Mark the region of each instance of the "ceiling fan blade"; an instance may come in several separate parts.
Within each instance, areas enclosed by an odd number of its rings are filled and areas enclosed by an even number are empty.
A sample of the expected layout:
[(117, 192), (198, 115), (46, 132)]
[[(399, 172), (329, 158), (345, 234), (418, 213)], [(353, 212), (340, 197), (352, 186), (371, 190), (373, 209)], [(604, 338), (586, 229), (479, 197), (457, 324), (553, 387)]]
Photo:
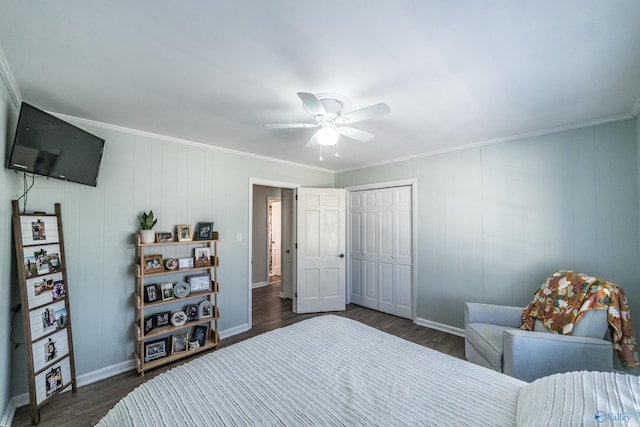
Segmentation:
[(361, 121), (365, 120), (390, 113), (390, 107), (385, 103), (380, 103), (374, 105), (350, 112), (343, 116), (338, 121), (342, 123), (352, 123)]
[(318, 145), (318, 144), (317, 140), (316, 135), (317, 132), (313, 134), (306, 144), (305, 147), (309, 147), (313, 146)]
[(310, 124), (305, 123), (301, 124), (265, 124), (264, 126), (268, 128), (311, 128), (319, 126), (319, 124)]
[(315, 115), (321, 114), (325, 114), (326, 112), (320, 101), (318, 99), (313, 93), (301, 92), (296, 93), (302, 101), (304, 105), (308, 111)]
[(364, 142), (367, 142), (374, 138), (375, 135), (371, 133), (354, 128), (350, 127), (338, 127), (339, 132), (340, 134), (353, 139)]

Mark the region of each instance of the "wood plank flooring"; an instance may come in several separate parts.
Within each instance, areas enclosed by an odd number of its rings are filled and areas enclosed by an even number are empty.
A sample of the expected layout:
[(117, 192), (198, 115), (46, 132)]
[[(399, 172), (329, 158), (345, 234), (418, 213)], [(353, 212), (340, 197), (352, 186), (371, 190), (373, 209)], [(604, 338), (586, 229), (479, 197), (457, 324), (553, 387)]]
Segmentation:
[[(134, 371), (125, 373), (79, 388), (76, 394), (66, 392), (58, 395), (40, 409), (40, 426), (47, 427), (52, 426), (78, 427), (93, 426), (123, 397), (141, 383), (190, 359), (186, 358), (178, 362), (148, 372), (142, 378)], [(416, 325), (409, 320), (385, 314), (355, 305), (348, 305), (346, 311), (333, 314), (347, 317), (408, 340), (460, 358), (464, 359), (464, 338)], [(219, 348), (225, 347), (265, 332), (316, 316), (317, 314), (297, 315), (291, 312), (291, 301), (279, 298), (279, 283), (253, 289), (253, 326), (252, 330), (222, 340)], [(31, 426), (29, 407), (24, 406), (16, 411), (12, 426)]]

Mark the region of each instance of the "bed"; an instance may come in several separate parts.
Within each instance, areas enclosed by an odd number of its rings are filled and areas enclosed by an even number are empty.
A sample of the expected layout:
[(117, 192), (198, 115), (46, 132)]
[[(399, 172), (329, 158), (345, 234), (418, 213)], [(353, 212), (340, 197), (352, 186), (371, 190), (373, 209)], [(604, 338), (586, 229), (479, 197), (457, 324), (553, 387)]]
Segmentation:
[(640, 380), (634, 376), (610, 373), (582, 373), (562, 374), (540, 379), (530, 384), (399, 338), (347, 318), (333, 315), (323, 315), (275, 330), (205, 355), (168, 371), (140, 385), (114, 406), (99, 423), (99, 427), (146, 426), (255, 426), (272, 425), (295, 426), (322, 425), (413, 426), (417, 425), (498, 426), (523, 425), (569, 425), (582, 422), (592, 425), (597, 416), (610, 416), (618, 413), (635, 414), (640, 423)]

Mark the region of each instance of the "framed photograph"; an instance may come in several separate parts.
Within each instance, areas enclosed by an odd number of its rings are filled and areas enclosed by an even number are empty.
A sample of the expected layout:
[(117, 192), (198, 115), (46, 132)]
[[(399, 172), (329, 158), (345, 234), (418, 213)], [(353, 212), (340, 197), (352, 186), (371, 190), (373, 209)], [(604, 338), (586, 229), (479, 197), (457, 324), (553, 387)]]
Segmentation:
[(204, 292), (211, 291), (212, 289), (211, 278), (210, 274), (205, 274), (188, 276), (188, 282), (190, 286), (191, 293)]
[(160, 254), (156, 254), (154, 255), (144, 256), (144, 274), (155, 273), (164, 271), (164, 267), (163, 256)]
[(198, 318), (201, 319), (211, 317), (213, 316), (213, 307), (211, 301), (207, 299), (204, 300), (198, 304)]
[(196, 235), (196, 240), (211, 240), (213, 235), (213, 228), (214, 222), (200, 222), (197, 224)]
[(185, 309), (186, 314), (187, 318), (187, 321), (193, 321), (198, 319), (198, 306), (196, 305), (187, 305)]
[(144, 334), (146, 334), (152, 330), (153, 330), (154, 326), (154, 317), (153, 315), (151, 316), (145, 317), (144, 322)]
[(50, 369), (52, 370), (46, 374), (46, 395), (48, 396), (63, 386), (62, 377), (62, 371), (60, 366), (59, 366)]
[(178, 225), (176, 226), (177, 232), (177, 237), (178, 241), (189, 241), (193, 240), (192, 237), (192, 232), (191, 227), (190, 225), (186, 225), (182, 224), (184, 225)]
[(195, 264), (194, 263), (194, 259), (191, 257), (185, 257), (187, 258), (182, 258), (178, 259), (178, 268), (180, 269), (189, 268), (193, 268)]
[(171, 320), (172, 325), (177, 327), (185, 324), (187, 320), (187, 316), (185, 312), (183, 311), (177, 311), (172, 313)]
[(172, 232), (156, 232), (156, 242), (161, 243), (169, 243), (174, 241), (174, 233)]
[(165, 266), (166, 270), (174, 270), (178, 268), (179, 266), (178, 259), (174, 258), (169, 258), (165, 260)]
[(174, 298), (173, 289), (173, 283), (164, 283), (160, 284), (160, 293), (163, 301), (169, 300)]
[(211, 265), (211, 260), (210, 258), (211, 252), (209, 247), (205, 247), (201, 248), (194, 248), (195, 260), (195, 267), (206, 267)]
[(145, 351), (144, 359), (146, 363), (147, 362), (168, 356), (168, 337), (157, 340), (146, 342), (144, 343)]
[(37, 221), (33, 221), (31, 222), (32, 228), (32, 238), (34, 241), (41, 240), (46, 240), (45, 226), (44, 222), (40, 219), (37, 219)]
[(146, 285), (144, 288), (144, 298), (145, 302), (150, 303), (157, 301), (160, 299), (158, 294), (157, 285), (155, 284), (149, 284), (151, 285)]
[(165, 312), (155, 313), (155, 319), (154, 323), (155, 327), (160, 327), (169, 325), (170, 321), (171, 314), (170, 310)]
[(177, 334), (173, 335), (172, 344), (172, 353), (177, 353), (186, 352), (187, 350), (188, 338), (188, 334), (186, 333), (179, 333), (181, 334)]
[(198, 325), (194, 327), (194, 333), (193, 338), (198, 340), (199, 345), (201, 347), (205, 346), (208, 330), (208, 326), (206, 325)]

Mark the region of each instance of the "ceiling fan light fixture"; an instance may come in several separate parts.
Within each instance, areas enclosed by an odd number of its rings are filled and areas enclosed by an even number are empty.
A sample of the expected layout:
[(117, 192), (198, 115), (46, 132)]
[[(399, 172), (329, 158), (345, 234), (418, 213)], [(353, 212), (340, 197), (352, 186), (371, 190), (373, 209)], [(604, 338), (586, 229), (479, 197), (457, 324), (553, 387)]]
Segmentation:
[(320, 145), (329, 146), (337, 144), (339, 137), (339, 132), (337, 128), (333, 126), (325, 126), (316, 132), (316, 137), (317, 141)]

